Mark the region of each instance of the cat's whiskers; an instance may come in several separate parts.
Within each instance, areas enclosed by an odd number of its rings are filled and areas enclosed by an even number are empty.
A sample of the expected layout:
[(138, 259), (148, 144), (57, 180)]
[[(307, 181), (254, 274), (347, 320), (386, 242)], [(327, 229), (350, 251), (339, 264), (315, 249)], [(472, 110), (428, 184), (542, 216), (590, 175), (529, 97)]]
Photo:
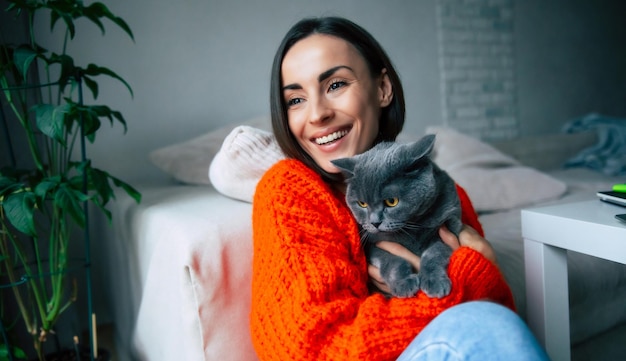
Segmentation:
[(416, 230), (421, 229), (428, 228), (428, 227), (422, 224), (414, 222), (406, 222), (403, 228), (407, 229), (411, 229)]
[(367, 241), (367, 239), (370, 235), (371, 234), (364, 229), (362, 227), (359, 231), (360, 237), (360, 247), (364, 247)]

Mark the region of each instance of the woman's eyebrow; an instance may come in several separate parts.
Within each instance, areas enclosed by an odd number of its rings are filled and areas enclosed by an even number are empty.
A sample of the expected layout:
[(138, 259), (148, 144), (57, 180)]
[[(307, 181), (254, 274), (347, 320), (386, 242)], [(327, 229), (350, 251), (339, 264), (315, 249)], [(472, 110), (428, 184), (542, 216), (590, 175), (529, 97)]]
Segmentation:
[[(349, 70), (352, 72), (354, 72), (352, 68), (348, 66), (343, 65), (339, 65), (331, 68), (321, 73), (318, 77), (318, 82), (321, 82), (330, 77), (340, 69), (344, 68)], [(289, 90), (293, 90), (302, 89), (301, 85), (297, 83), (293, 83), (285, 86), (281, 89), (284, 91)]]
[(321, 82), (331, 76), (340, 69), (344, 68), (349, 70), (354, 73), (353, 69), (348, 66), (343, 65), (339, 65), (329, 69), (321, 73), (318, 77), (318, 81)]

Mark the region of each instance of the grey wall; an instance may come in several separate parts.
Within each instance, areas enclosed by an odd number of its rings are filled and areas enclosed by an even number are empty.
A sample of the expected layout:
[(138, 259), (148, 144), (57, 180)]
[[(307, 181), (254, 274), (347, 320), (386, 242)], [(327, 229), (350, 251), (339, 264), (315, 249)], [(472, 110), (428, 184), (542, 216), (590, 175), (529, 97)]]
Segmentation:
[(590, 112), (626, 117), (626, 20), (626, 2), (619, 0), (560, 0), (556, 1), (526, 0), (516, 2), (516, 38), (518, 101), (519, 116), (522, 135), (529, 135), (556, 132), (565, 121)]
[[(394, 61), (404, 81), (407, 104), (407, 130), (420, 132), (430, 124), (442, 124), (436, 13), (437, 0), (410, 1), (394, 0), (383, 2), (375, 0), (308, 1), (298, 0), (239, 1), (195, 0), (176, 1), (156, 0), (107, 0), (107, 4), (111, 10), (127, 20), (135, 34), (135, 42), (128, 40), (120, 30), (108, 25), (105, 38), (93, 26), (86, 27), (69, 49), (82, 63), (97, 62), (112, 69), (129, 81), (135, 93), (133, 100), (123, 86), (104, 80), (99, 100), (122, 112), (128, 121), (129, 131), (124, 136), (120, 127), (106, 128), (88, 152), (97, 165), (132, 183), (164, 179), (164, 175), (149, 162), (148, 154), (151, 150), (190, 138), (229, 123), (236, 123), (268, 112), (269, 71), (274, 51), (287, 29), (304, 15), (340, 15), (349, 17), (365, 27), (383, 44)], [(586, 0), (515, 1), (515, 62), (517, 81), (517, 113), (521, 136), (556, 132), (565, 121), (592, 110), (619, 116), (626, 115), (625, 23), (621, 18), (625, 6), (621, 0), (590, 1)], [(47, 37), (47, 26), (39, 31)]]
[(404, 79), (412, 128), (419, 130), (429, 123), (436, 123), (440, 117), (438, 94), (438, 68), (437, 61), (434, 0), (420, 1), (390, 1), (383, 3), (375, 0), (323, 1), (312, 2), (285, 0), (259, 1), (209, 1), (191, 0), (183, 1), (111, 0), (106, 2), (111, 10), (127, 20), (135, 34), (135, 43), (125, 38), (122, 32), (110, 26), (104, 39), (96, 29), (87, 26), (85, 34), (75, 39), (70, 50), (85, 62), (96, 61), (109, 67), (128, 80), (136, 94), (133, 100), (119, 84), (103, 88), (99, 99), (122, 111), (129, 124), (129, 131), (124, 137), (120, 128), (105, 131), (89, 151), (94, 162), (127, 180), (138, 179), (146, 181), (164, 176), (150, 164), (147, 155), (153, 149), (189, 138), (228, 123), (239, 122), (268, 112), (269, 71), (274, 52), (287, 29), (301, 17), (315, 15), (341, 15), (349, 17), (367, 28), (386, 48)]
[[(23, 167), (34, 165), (31, 160), (27, 151), (26, 138), (20, 130), (20, 124), (9, 120), (12, 115), (13, 111), (4, 101), (4, 94), (0, 98), (0, 167), (11, 165), (20, 165)], [(18, 44), (27, 41), (26, 33), (27, 23), (23, 17), (16, 20), (8, 13), (0, 10), (0, 42), (7, 44)], [(4, 9), (6, 4), (5, 2), (0, 2), (0, 9)]]

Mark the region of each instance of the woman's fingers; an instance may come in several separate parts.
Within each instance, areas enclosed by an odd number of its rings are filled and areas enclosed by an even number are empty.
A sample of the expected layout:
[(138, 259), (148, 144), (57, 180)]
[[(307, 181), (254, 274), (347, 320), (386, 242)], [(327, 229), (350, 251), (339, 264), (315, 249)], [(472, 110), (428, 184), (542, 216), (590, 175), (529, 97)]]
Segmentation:
[(376, 246), (390, 253), (400, 257), (408, 261), (412, 265), (415, 270), (419, 270), (420, 266), (420, 257), (416, 255), (412, 252), (403, 246), (397, 243), (393, 242), (385, 241), (381, 241), (376, 244)]
[[(381, 241), (376, 244), (376, 246), (390, 253), (405, 259), (411, 264), (416, 271), (419, 270), (420, 262), (420, 257), (416, 255), (398, 243), (385, 241)], [(370, 277), (370, 280), (374, 286), (384, 293), (388, 294), (392, 293), (389, 287), (385, 282), (380, 273), (380, 269), (370, 264), (368, 266), (368, 273)]]
[[(488, 241), (470, 226), (464, 225), (458, 237), (445, 226), (440, 227), (439, 231), (439, 235), (443, 242), (455, 250), (462, 246), (466, 246), (480, 252), (484, 256), (497, 265), (495, 252)], [(408, 261), (417, 272), (420, 268), (420, 257), (398, 243), (386, 241), (381, 241), (376, 244), (376, 246), (390, 253), (400, 257)], [(368, 272), (372, 284), (385, 293), (390, 293), (390, 289), (381, 276), (378, 268), (370, 264), (368, 267)]]
[(471, 226), (464, 225), (459, 235), (459, 241), (462, 246), (466, 246), (475, 250), (479, 252), (484, 256), (495, 264), (497, 264), (495, 251), (487, 240), (483, 237), (475, 230)]
[(453, 249), (454, 250), (455, 250), (460, 247), (460, 242), (456, 235), (449, 230), (445, 225), (444, 225), (439, 228), (439, 235), (443, 242)]
[(383, 278), (381, 277), (379, 268), (376, 267), (370, 264), (368, 266), (368, 273), (370, 277), (370, 280), (375, 287), (384, 293), (390, 294), (390, 289), (388, 285), (384, 282)]

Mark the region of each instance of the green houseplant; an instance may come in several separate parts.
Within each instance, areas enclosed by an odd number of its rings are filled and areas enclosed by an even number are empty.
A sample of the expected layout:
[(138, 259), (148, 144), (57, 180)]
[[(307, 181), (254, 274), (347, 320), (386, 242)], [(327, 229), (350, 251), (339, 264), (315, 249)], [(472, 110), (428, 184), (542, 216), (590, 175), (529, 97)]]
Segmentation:
[[(12, 14), (14, 20), (26, 18), (28, 43), (10, 44), (0, 37), (0, 84), (3, 109), (9, 109), (2, 120), (6, 129), (17, 129), (26, 141), (30, 159), (26, 165), (16, 163), (15, 158), (8, 164), (0, 164), (0, 275), (5, 286), (2, 296), (10, 295), (18, 311), (16, 316), (2, 314), (3, 330), (21, 322), (32, 339), (34, 352), (39, 360), (45, 360), (43, 345), (61, 315), (76, 300), (77, 286), (70, 271), (70, 251), (76, 242), (86, 242), (76, 239), (76, 231), (88, 227), (88, 203), (101, 209), (110, 221), (111, 215), (105, 206), (114, 196), (114, 187), (120, 187), (139, 202), (140, 194), (131, 186), (103, 170), (94, 167), (85, 154), (85, 141), (94, 142), (101, 123), (121, 124), (126, 132), (126, 122), (121, 113), (105, 105), (86, 105), (83, 99), (83, 89), (89, 90), (94, 100), (98, 97), (98, 76), (105, 76), (117, 80), (132, 94), (132, 89), (126, 81), (108, 68), (93, 64), (79, 66), (65, 49), (77, 32), (76, 20), (84, 19), (104, 32), (103, 20), (108, 20), (120, 28), (132, 39), (132, 31), (122, 18), (115, 16), (102, 2), (94, 2), (88, 5), (79, 0), (1, 0), (3, 10)], [(62, 48), (54, 51), (43, 48), (36, 40), (35, 25), (46, 16), (50, 18), (50, 32), (61, 31), (64, 37)], [(0, 339), (0, 359), (26, 358), (24, 350), (14, 347), (5, 339)], [(6, 122), (16, 122), (17, 126), (7, 127)], [(8, 144), (9, 151), (13, 153), (12, 144)]]

